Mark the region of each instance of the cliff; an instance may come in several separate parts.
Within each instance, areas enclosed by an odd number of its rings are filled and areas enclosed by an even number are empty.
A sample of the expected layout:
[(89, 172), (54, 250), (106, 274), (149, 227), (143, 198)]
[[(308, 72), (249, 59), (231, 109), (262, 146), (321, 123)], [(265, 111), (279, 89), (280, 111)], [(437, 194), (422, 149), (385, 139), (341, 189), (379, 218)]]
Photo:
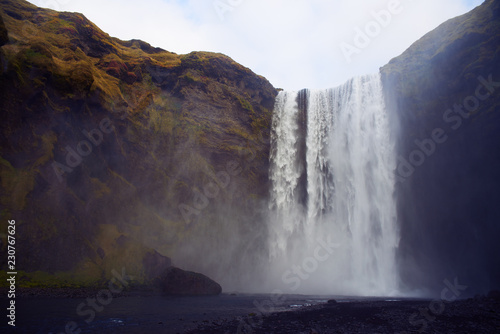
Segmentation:
[[(0, 0), (0, 195), (0, 236), (2, 252), (7, 248), (7, 221), (16, 220), (17, 264), (20, 286), (84, 286), (106, 283), (113, 272), (125, 270), (140, 283), (155, 281), (163, 275), (163, 292), (175, 295), (177, 288), (191, 294), (203, 289), (221, 291), (217, 283), (203, 280), (205, 276), (170, 268), (172, 264), (208, 275), (223, 285), (236, 282), (245, 288), (247, 274), (257, 269), (267, 251), (266, 211), (269, 186), (269, 137), (273, 105), (277, 92), (267, 80), (224, 55), (205, 52), (178, 55), (137, 40), (122, 41), (106, 34), (81, 14), (59, 12), (38, 8), (22, 0)], [(500, 2), (489, 0), (471, 12), (443, 23), (381, 69), (398, 155), (396, 196), (401, 233), (398, 254), (399, 266), (406, 290), (440, 293), (446, 280), (468, 286), (467, 295), (500, 287), (499, 226), (500, 108)], [(0, 258), (0, 265), (5, 270), (8, 259)], [(182, 286), (186, 279), (194, 284)]]
[[(3, 117), (0, 125), (1, 231), (7, 231), (7, 220), (15, 219), (18, 250), (17, 269), (24, 275), (21, 284), (28, 286), (50, 284), (92, 284), (105, 281), (113, 269), (120, 271), (123, 267), (141, 283), (148, 279), (148, 254), (160, 253), (173, 259), (175, 265), (195, 269), (219, 278), (218, 274), (228, 270), (229, 260), (247, 250), (236, 245), (233, 252), (227, 254), (227, 240), (245, 232), (250, 221), (258, 221), (260, 203), (268, 197), (268, 166), (270, 121), (276, 91), (267, 80), (222, 54), (199, 52), (180, 55), (157, 48), (139, 40), (123, 41), (109, 36), (82, 15), (38, 8), (22, 0), (0, 0), (0, 109)], [(6, 249), (6, 235), (2, 235), (2, 250)], [(5, 267), (6, 257), (0, 263)]]
[(500, 164), (500, 47), (500, 5), (498, 1), (488, 0), (471, 12), (446, 22), (416, 42), (406, 51), (381, 69), (384, 85), (398, 140), (398, 167), (396, 171), (398, 207), (401, 235), (399, 261), (405, 283), (409, 289), (427, 288), (439, 293), (444, 287), (443, 280), (457, 277), (460, 283), (471, 287), (467, 293), (484, 292), (500, 285), (500, 266), (498, 238), (500, 234), (500, 211), (497, 204), (500, 199), (500, 176), (498, 172)]

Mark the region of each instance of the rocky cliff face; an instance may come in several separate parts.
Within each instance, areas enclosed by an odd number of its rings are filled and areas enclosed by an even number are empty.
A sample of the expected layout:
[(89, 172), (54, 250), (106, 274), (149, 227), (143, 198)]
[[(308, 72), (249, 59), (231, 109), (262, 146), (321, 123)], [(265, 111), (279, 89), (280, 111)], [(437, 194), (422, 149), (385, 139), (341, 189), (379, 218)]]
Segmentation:
[(398, 149), (397, 190), (399, 217), (401, 225), (400, 262), (405, 283), (411, 289), (428, 288), (440, 293), (445, 286), (443, 280), (457, 277), (459, 282), (470, 287), (468, 293), (483, 292), (500, 285), (500, 261), (499, 257), (500, 213), (498, 205), (500, 198), (500, 87), (500, 5), (498, 1), (489, 0), (469, 13), (446, 22), (414, 44), (405, 52), (381, 69), (389, 105), (393, 113), (395, 128), (399, 132)]
[(26, 272), (26, 285), (60, 281), (82, 284), (105, 280), (112, 269), (124, 267), (139, 280), (146, 280), (148, 255), (157, 252), (172, 257), (174, 265), (204, 272), (217, 280), (239, 256), (256, 246), (230, 241), (241, 237), (250, 230), (265, 231), (259, 223), (260, 206), (268, 194), (268, 166), (270, 121), (276, 91), (268, 81), (224, 55), (202, 52), (179, 55), (152, 46), (140, 40), (122, 41), (109, 36), (80, 14), (58, 12), (38, 8), (22, 0), (2, 0), (0, 8), (0, 108), (3, 120), (0, 125), (1, 229), (6, 232), (7, 219), (16, 219), (18, 244), (22, 252), (18, 257), (18, 270)]
[[(124, 270), (140, 282), (161, 279), (165, 293), (176, 293), (176, 286), (191, 293), (199, 288), (218, 293), (220, 286), (192, 272), (163, 271), (172, 264), (191, 270), (201, 271), (224, 285), (239, 281), (243, 285), (265, 251), (266, 229), (263, 217), (268, 195), (268, 166), (271, 113), (277, 92), (268, 81), (221, 54), (201, 52), (179, 55), (154, 47), (140, 40), (123, 41), (110, 37), (82, 15), (41, 9), (21, 0), (0, 0), (0, 188), (0, 230), (7, 231), (7, 220), (15, 219), (18, 251), (17, 264), (21, 286), (48, 285), (84, 285), (106, 282), (113, 270)], [(500, 2), (489, 0), (472, 12), (444, 23), (381, 69), (398, 145), (397, 192), (401, 237), (398, 263), (407, 289), (425, 288), (440, 293), (446, 280), (469, 286), (467, 293), (482, 292), (500, 286), (499, 226), (500, 108)], [(2, 251), (6, 249), (6, 235), (1, 235)], [(182, 286), (184, 279), (192, 279), (193, 285)], [(3, 269), (7, 258), (0, 258)]]

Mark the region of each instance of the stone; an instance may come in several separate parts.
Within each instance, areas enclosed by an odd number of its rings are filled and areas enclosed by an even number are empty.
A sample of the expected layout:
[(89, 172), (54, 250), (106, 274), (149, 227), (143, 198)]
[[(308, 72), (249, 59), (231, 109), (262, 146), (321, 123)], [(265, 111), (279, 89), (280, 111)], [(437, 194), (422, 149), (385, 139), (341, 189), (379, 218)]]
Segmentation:
[(167, 257), (162, 255), (155, 250), (146, 253), (143, 258), (143, 268), (145, 273), (145, 277), (147, 281), (153, 280), (159, 276), (167, 269), (171, 267), (172, 263), (171, 259)]
[(169, 295), (219, 295), (222, 291), (221, 286), (217, 283), (203, 274), (187, 271), (174, 267), (169, 267), (163, 274), (160, 280), (160, 283), (163, 293)]

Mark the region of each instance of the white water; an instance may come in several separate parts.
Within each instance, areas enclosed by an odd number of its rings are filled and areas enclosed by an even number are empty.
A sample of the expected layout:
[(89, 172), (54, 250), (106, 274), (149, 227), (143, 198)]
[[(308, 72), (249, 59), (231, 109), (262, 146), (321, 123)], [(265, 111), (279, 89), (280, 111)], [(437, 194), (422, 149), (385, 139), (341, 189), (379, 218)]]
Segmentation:
[[(339, 87), (327, 90), (306, 91), (301, 93), (295, 92), (280, 92), (275, 105), (272, 136), (271, 167), (272, 188), (271, 193), (270, 250), (276, 281), (283, 292), (326, 293), (361, 295), (389, 295), (398, 293), (398, 277), (395, 262), (395, 253), (399, 239), (395, 210), (394, 189), (395, 181), (393, 171), (396, 166), (394, 147), (390, 139), (390, 132), (379, 75), (373, 75), (353, 79)], [(307, 102), (307, 122), (302, 128), (299, 124), (301, 120), (299, 102)], [(324, 248), (329, 238), (334, 245)], [(305, 147), (305, 153), (301, 153), (301, 147)]]

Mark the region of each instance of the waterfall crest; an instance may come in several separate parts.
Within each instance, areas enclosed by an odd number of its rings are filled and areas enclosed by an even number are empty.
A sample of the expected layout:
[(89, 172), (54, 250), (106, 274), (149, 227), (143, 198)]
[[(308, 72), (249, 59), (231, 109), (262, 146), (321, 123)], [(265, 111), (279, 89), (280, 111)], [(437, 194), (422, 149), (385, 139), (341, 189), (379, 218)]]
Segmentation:
[(314, 293), (347, 293), (357, 295), (385, 295), (394, 294), (398, 287), (398, 277), (395, 262), (395, 252), (399, 241), (394, 194), (395, 178), (393, 172), (396, 166), (395, 149), (390, 137), (390, 129), (379, 75), (370, 75), (352, 79), (340, 87), (326, 90), (305, 90), (297, 92), (281, 91), (277, 98), (274, 112), (271, 137), (271, 197), (270, 238), (269, 243), (271, 258), (277, 276), (288, 289)]

